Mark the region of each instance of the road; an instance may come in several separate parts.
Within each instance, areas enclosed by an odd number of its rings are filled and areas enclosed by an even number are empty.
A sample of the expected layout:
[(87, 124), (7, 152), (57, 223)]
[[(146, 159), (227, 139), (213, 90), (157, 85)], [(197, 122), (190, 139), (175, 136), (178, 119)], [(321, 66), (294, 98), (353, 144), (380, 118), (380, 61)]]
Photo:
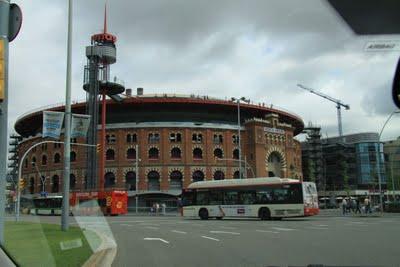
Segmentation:
[(396, 218), (343, 218), (339, 217), (329, 218), (319, 217), (282, 221), (236, 220), (211, 220), (207, 221), (193, 220), (185, 220), (181, 218), (121, 217), (110, 219), (110, 225), (118, 246), (118, 251), (113, 266), (268, 266), (275, 265), (282, 266), (293, 265), (298, 266), (313, 263), (332, 265), (362, 265), (399, 266), (400, 262), (399, 244), (400, 236), (400, 220)]
[[(231, 219), (202, 221), (177, 217), (148, 217), (123, 216), (119, 217), (107, 217), (106, 219), (118, 246), (117, 255), (112, 266), (219, 266), (305, 266), (312, 263), (339, 266), (400, 266), (400, 255), (399, 251), (400, 241), (400, 217), (326, 217), (318, 216), (314, 217), (279, 221), (264, 221), (249, 219)], [(54, 217), (42, 217), (42, 221), (55, 221)]]

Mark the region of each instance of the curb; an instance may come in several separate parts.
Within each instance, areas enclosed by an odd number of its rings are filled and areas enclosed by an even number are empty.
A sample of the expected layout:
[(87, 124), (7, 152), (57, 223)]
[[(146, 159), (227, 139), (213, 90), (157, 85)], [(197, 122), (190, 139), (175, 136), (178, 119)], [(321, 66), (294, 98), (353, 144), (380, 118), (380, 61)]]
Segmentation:
[(117, 246), (115, 243), (115, 241), (110, 239), (110, 238), (96, 230), (90, 230), (96, 233), (101, 239), (101, 243), (94, 253), (90, 256), (90, 258), (81, 266), (86, 267), (107, 267), (111, 266), (111, 265), (114, 260), (117, 253)]
[(10, 257), (4, 250), (1, 246), (0, 248), (0, 266), (5, 267), (15, 267), (17, 266)]

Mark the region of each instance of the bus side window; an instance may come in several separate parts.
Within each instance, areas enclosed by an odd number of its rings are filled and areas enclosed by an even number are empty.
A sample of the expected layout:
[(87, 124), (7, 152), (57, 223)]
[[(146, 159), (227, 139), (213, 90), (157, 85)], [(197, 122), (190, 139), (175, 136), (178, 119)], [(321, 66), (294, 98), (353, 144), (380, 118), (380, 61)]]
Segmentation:
[(209, 192), (207, 191), (198, 191), (196, 195), (196, 205), (208, 205), (209, 203)]
[(224, 204), (227, 205), (236, 205), (238, 202), (238, 192), (236, 191), (226, 191), (224, 197)]
[(195, 192), (193, 191), (187, 191), (183, 193), (182, 200), (182, 206), (187, 206), (194, 205), (195, 203), (194, 199), (195, 195)]
[(259, 204), (270, 204), (272, 201), (272, 196), (271, 191), (267, 190), (257, 190), (256, 195), (256, 202)]
[(210, 205), (222, 205), (223, 203), (223, 195), (224, 195), (222, 191), (210, 191), (209, 197), (210, 199)]
[(256, 196), (255, 191), (243, 191), (239, 192), (239, 204), (243, 204), (247, 205), (254, 204), (258, 201), (256, 201)]

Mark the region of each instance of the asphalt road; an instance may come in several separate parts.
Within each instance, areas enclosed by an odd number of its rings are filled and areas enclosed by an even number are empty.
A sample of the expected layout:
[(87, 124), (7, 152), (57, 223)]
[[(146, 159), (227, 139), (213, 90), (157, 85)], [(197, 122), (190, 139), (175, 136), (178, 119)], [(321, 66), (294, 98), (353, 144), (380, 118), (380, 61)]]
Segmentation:
[[(400, 216), (363, 218), (359, 217), (326, 217), (320, 216), (279, 221), (264, 221), (249, 219), (230, 219), (202, 221), (177, 217), (151, 217), (121, 216), (103, 218), (99, 221), (86, 223), (85, 227), (90, 228), (91, 224), (106, 225), (103, 230), (109, 230), (110, 235), (114, 237), (118, 247), (113, 266), (202, 266), (305, 266), (309, 264), (322, 264), (334, 266), (400, 266)], [(59, 217), (40, 217), (41, 222), (54, 222), (59, 221)]]
[(206, 221), (177, 218), (143, 217), (119, 217), (109, 219), (111, 229), (118, 245), (117, 255), (113, 266), (253, 266), (290, 265), (303, 266), (313, 263), (332, 265), (400, 266), (400, 218), (360, 218), (318, 217), (280, 221), (238, 220), (212, 220)]

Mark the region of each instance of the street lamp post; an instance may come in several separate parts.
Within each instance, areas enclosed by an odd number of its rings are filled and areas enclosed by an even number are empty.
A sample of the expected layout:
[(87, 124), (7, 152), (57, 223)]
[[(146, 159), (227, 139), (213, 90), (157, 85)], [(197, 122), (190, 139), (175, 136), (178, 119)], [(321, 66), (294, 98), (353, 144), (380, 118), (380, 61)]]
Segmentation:
[(232, 97), (231, 99), (234, 103), (236, 100), (237, 106), (237, 110), (238, 128), (238, 150), (239, 162), (238, 160), (239, 168), (239, 177), (241, 180), (243, 176), (242, 174), (242, 170), (241, 151), (241, 131), (240, 112), (240, 103), (241, 101), (246, 103), (249, 104), (250, 102), (250, 100), (245, 98), (245, 97), (238, 98)]
[(383, 199), (381, 185), (381, 172), (380, 168), (381, 150), (381, 138), (383, 131), (385, 128), (387, 124), (394, 114), (400, 113), (400, 110), (396, 110), (391, 113), (386, 121), (383, 126), (379, 134), (378, 140), (379, 148), (378, 146), (377, 157), (377, 169), (378, 179), (379, 191), (380, 209), (382, 213), (383, 211)]

